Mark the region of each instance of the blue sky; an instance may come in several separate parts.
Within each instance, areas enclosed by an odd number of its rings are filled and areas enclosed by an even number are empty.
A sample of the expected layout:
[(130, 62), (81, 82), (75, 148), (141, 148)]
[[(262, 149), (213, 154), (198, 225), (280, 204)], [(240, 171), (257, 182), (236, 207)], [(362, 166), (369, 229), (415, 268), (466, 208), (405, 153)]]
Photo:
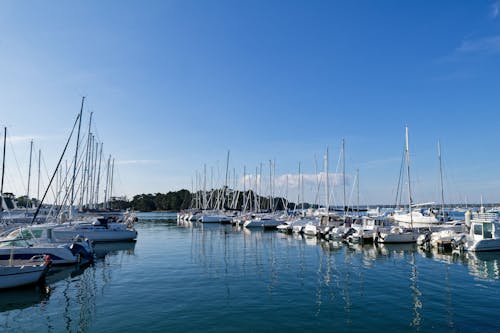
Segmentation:
[[(241, 178), (244, 166), (255, 174), (255, 167), (263, 163), (266, 177), (269, 160), (276, 160), (276, 175), (295, 175), (300, 161), (303, 172), (311, 176), (316, 173), (315, 160), (320, 170), (326, 146), (330, 148), (330, 172), (336, 170), (342, 137), (346, 142), (346, 171), (351, 193), (355, 170), (359, 169), (361, 203), (394, 203), (404, 137), (404, 125), (409, 125), (414, 199), (419, 202), (439, 201), (437, 141), (441, 141), (445, 178), (445, 196), (448, 202), (477, 202), (481, 199), (500, 202), (500, 132), (500, 1), (356, 1), (74, 1), (32, 2), (2, 1), (0, 5), (0, 125), (7, 126), (12, 140), (7, 189), (22, 194), (26, 176), (30, 137), (41, 150), (49, 170), (53, 170), (80, 106), (81, 95), (88, 98), (83, 114), (95, 113), (93, 130), (104, 144), (105, 155), (112, 154), (116, 160), (116, 192), (127, 196), (189, 188), (196, 172), (202, 172), (205, 164), (217, 174), (223, 173), (227, 151), (231, 151), (230, 166)], [(305, 189), (308, 200), (315, 200), (317, 187), (312, 177)], [(283, 195), (285, 186), (277, 184), (276, 192)], [(12, 153), (18, 161), (19, 168), (12, 163)]]

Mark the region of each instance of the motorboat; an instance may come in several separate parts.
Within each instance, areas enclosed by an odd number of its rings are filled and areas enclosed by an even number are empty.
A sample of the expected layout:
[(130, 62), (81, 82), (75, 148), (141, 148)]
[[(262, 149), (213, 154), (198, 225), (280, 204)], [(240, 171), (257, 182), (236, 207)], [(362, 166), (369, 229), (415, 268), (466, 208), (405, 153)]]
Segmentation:
[(44, 278), (49, 266), (50, 258), (43, 256), (37, 256), (33, 257), (28, 260), (14, 260), (12, 255), (11, 258), (7, 260), (0, 260), (0, 289), (6, 289), (20, 287), (37, 283)]
[(282, 224), (284, 222), (283, 221), (272, 215), (265, 215), (261, 216), (257, 216), (247, 221), (243, 224), (244, 227), (249, 228), (257, 228), (272, 229), (276, 229), (278, 225)]
[(92, 218), (87, 220), (75, 221), (75, 220), (54, 226), (52, 233), (55, 238), (62, 241), (68, 241), (73, 239), (78, 236), (84, 237), (94, 242), (112, 242), (131, 241), (137, 238), (137, 231), (133, 228), (133, 224), (128, 224), (117, 221), (111, 218)]
[(93, 250), (90, 241), (79, 237), (67, 242), (60, 242), (54, 236), (52, 225), (34, 225), (29, 227), (23, 227), (12, 230), (0, 237), (0, 260), (28, 260), (33, 257), (41, 255), (48, 255), (54, 265), (72, 264), (83, 261), (93, 261)]
[(408, 228), (403, 228), (398, 226), (394, 226), (389, 229), (382, 229), (373, 234), (374, 242), (381, 243), (415, 243), (420, 233), (416, 229)]
[(498, 220), (497, 214), (493, 213), (479, 213), (477, 217), (471, 220), (471, 226), (468, 234), (462, 234), (454, 238), (454, 247), (460, 250), (472, 251), (476, 252), (483, 251), (495, 251), (500, 250), (500, 223)]

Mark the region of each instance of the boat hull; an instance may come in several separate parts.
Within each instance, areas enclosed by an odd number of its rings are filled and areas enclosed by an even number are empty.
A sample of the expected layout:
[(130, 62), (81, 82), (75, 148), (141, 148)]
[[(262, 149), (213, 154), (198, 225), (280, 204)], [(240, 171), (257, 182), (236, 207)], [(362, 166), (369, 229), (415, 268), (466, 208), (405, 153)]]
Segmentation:
[(42, 280), (47, 270), (47, 266), (44, 264), (43, 265), (39, 265), (5, 266), (0, 266), (0, 289), (6, 289), (20, 287), (35, 284)]

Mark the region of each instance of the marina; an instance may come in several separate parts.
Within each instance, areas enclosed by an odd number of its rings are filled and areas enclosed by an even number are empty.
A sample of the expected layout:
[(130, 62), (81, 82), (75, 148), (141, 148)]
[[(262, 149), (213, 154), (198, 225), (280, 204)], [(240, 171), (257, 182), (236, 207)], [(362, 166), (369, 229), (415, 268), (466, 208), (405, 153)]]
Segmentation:
[(500, 290), (500, 112), (500, 1), (431, 1), (231, 0), (70, 1), (51, 2), (4, 0), (0, 2), (0, 292), (0, 333), (257, 332), (439, 332), (499, 332)]
[(318, 332), (363, 332), (368, 331), (401, 332), (438, 331), (442, 332), (471, 331), (491, 332), (497, 329), (496, 323), (488, 320), (493, 312), (500, 310), (497, 300), (500, 295), (500, 256), (498, 252), (479, 253), (469, 252), (457, 253), (421, 250), (416, 244), (352, 244), (293, 234), (252, 229), (225, 224), (190, 222), (177, 223), (175, 213), (139, 213), (136, 225), (139, 235), (136, 242), (98, 244), (96, 262), (86, 267), (62, 267), (47, 274), (45, 287), (7, 291), (0, 299), (0, 331), (7, 332), (29, 331), (38, 332), (118, 332), (135, 330), (152, 332), (177, 331), (249, 332), (254, 331), (302, 332), (306, 329)]

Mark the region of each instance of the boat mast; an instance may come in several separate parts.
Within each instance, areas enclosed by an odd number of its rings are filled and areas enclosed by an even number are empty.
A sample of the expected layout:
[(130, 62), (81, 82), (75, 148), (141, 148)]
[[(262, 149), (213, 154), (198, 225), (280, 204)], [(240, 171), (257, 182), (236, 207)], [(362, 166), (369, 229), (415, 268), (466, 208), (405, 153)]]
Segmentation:
[(98, 144), (97, 139), (96, 137), (95, 144), (95, 148), (93, 165), (92, 172), (92, 185), (91, 190), (92, 190), (91, 194), (91, 198), (92, 208), (96, 209), (95, 193), (97, 177), (97, 163), (99, 147), (99, 142)]
[(444, 205), (445, 207), (444, 198), (444, 189), (443, 182), (442, 165), (441, 152), (440, 143), (438, 139), (438, 155), (439, 165), (440, 177), (441, 195), (442, 210), (441, 211), (442, 216), (444, 217)]
[(4, 136), (3, 153), (2, 172), (1, 180), (0, 193), (0, 211), (3, 211), (3, 195), (4, 179), (5, 163), (6, 143), (7, 127), (4, 127)]
[[(39, 201), (40, 184), (41, 166), (41, 149), (39, 149), (38, 160), (38, 169), (37, 186), (37, 201)], [(57, 178), (56, 179), (57, 181)], [(56, 187), (57, 189), (57, 186)]]
[(72, 181), (71, 193), (70, 212), (70, 217), (72, 217), (73, 212), (74, 194), (74, 190), (76, 178), (76, 175), (78, 156), (79, 141), (80, 137), (81, 123), (83, 108), (84, 104), (85, 96), (82, 96), (81, 109), (79, 115), (79, 122), (77, 134), (75, 155), (73, 172)]
[(273, 196), (272, 189), (272, 162), (273, 161), (269, 160), (269, 176), (270, 174), (269, 183), (269, 211), (271, 212), (273, 211), (272, 200), (272, 194)]
[(407, 176), (408, 196), (408, 208), (410, 216), (410, 224), (413, 229), (412, 203), (410, 173), (410, 163), (408, 135), (408, 126), (406, 126), (405, 129), (405, 154), (407, 170)]
[(113, 188), (114, 174), (114, 170), (115, 158), (113, 158), (112, 163), (111, 171), (110, 188), (109, 201), (110, 199), (110, 209), (112, 209), (111, 204), (112, 200)]
[(304, 188), (303, 175), (301, 174), (300, 167), (300, 162), (299, 164), (299, 179), (301, 192), (302, 206), (302, 214), (304, 211), (304, 205), (305, 201), (304, 192)]
[(99, 163), (97, 180), (96, 189), (96, 198), (97, 208), (99, 208), (99, 191), (101, 172), (102, 153), (103, 147), (103, 143), (101, 143), (99, 158)]
[(357, 212), (358, 214), (356, 215), (360, 216), (360, 205), (359, 201), (360, 203), (359, 197), (360, 199), (359, 195), (360, 191), (359, 193), (359, 169), (357, 169), (356, 172), (357, 188)]
[(330, 200), (329, 185), (329, 172), (328, 167), (329, 151), (327, 146), (326, 150), (326, 154), (324, 159), (325, 175), (325, 203), (326, 213), (328, 217), (329, 215)]
[(247, 206), (246, 185), (246, 167), (244, 164), (243, 177), (243, 203), (242, 212), (245, 213), (246, 211)]
[(106, 186), (104, 192), (104, 209), (108, 209), (108, 205), (109, 189), (109, 181), (110, 165), (111, 155), (109, 155), (107, 163), (106, 178)]
[(346, 216), (347, 215), (346, 196), (346, 188), (345, 169), (345, 141), (346, 140), (342, 139), (342, 165), (343, 185), (343, 195), (344, 215), (344, 220)]
[(222, 195), (222, 203), (221, 207), (223, 211), (225, 208), (226, 194), (228, 186), (228, 175), (229, 169), (228, 171), (229, 165), (230, 150), (228, 150), (226, 163), (225, 182), (224, 189)]
[(30, 190), (31, 172), (32, 156), (33, 146), (33, 142), (31, 139), (30, 146), (30, 157), (29, 162), (28, 179), (27, 192), (26, 203), (26, 207), (24, 208), (28, 209), (28, 203), (30, 200)]

